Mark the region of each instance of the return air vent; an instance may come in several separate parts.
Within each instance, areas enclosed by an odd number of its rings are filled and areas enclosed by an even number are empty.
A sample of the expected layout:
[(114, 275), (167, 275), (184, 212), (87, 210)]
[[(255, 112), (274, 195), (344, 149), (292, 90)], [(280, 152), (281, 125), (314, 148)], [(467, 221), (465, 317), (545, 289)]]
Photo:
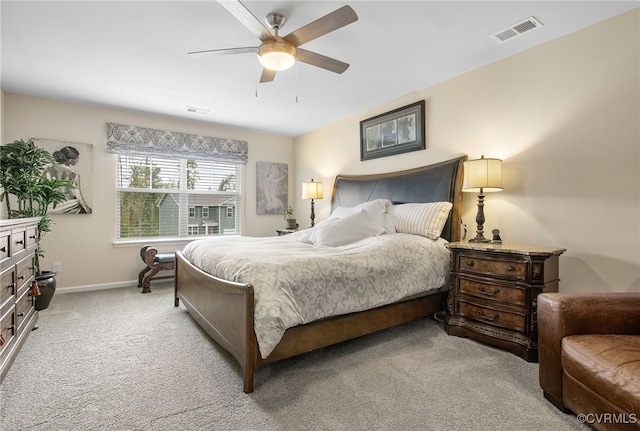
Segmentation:
[(193, 113), (202, 114), (200, 115), (205, 115), (209, 113), (209, 110), (202, 109), (193, 107), (187, 107), (186, 112)]
[(499, 43), (503, 43), (507, 41), (517, 37), (525, 33), (540, 27), (542, 26), (542, 23), (532, 16), (507, 28), (500, 31), (489, 37)]

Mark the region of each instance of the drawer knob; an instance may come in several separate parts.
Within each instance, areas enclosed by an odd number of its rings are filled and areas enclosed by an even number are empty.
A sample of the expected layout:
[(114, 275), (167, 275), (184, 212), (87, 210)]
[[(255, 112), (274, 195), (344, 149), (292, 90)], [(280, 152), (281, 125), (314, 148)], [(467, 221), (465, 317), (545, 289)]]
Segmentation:
[(482, 294), (489, 296), (493, 296), (499, 292), (500, 291), (498, 287), (489, 288), (481, 285), (480, 287), (479, 285), (479, 289)]
[(467, 262), (466, 260), (466, 265), (470, 267), (473, 267), (474, 265), (474, 261), (468, 260)]
[(17, 277), (20, 281), (21, 280), (25, 279), (25, 276), (23, 275), (21, 275)]
[(493, 321), (499, 317), (499, 314), (496, 313), (492, 315), (485, 315), (483, 311), (481, 310), (478, 311), (478, 312), (481, 318), (486, 321)]
[(507, 268), (508, 273), (509, 272), (513, 272), (515, 271), (515, 267), (511, 265), (510, 264)]
[(24, 312), (22, 312), (18, 314), (18, 317), (24, 317)]
[(24, 244), (24, 240), (18, 240), (14, 243), (19, 244)]
[(9, 289), (14, 287), (15, 285), (15, 283), (11, 283), (5, 286), (7, 287), (5, 288)]
[(6, 246), (4, 246), (0, 248), (0, 252), (5, 252), (7, 251)]

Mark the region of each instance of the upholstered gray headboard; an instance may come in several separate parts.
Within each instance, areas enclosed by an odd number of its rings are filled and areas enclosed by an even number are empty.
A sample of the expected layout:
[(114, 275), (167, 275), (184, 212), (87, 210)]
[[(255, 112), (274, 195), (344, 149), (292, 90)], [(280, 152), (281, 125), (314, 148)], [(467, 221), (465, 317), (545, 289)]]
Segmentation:
[(441, 236), (450, 241), (460, 241), (460, 203), (463, 174), (463, 163), (468, 156), (462, 156), (457, 158), (435, 164), (417, 168), (401, 171), (370, 175), (338, 175), (335, 179), (331, 202), (332, 211), (338, 206), (354, 206), (364, 202), (379, 199), (389, 199), (393, 204), (449, 201), (454, 205)]

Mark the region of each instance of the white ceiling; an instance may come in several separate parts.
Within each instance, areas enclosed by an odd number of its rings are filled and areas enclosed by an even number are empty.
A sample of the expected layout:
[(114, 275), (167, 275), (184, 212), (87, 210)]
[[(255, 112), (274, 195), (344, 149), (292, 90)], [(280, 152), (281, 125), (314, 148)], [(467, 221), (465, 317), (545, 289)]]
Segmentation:
[[(273, 83), (257, 84), (260, 72), (256, 54), (187, 56), (188, 51), (258, 45), (258, 40), (215, 0), (191, 1), (1, 1), (1, 85), (4, 91), (72, 102), (152, 113), (234, 126), (294, 137), (371, 108), (383, 103), (525, 50), (637, 7), (638, 1), (322, 1), (244, 1), (245, 6), (261, 21), (268, 12), (281, 12), (289, 18), (280, 34), (286, 34), (346, 4), (350, 4), (360, 19), (356, 22), (302, 46), (307, 49), (350, 63), (351, 67), (342, 76), (304, 64), (277, 74)], [(502, 44), (497, 43), (488, 36), (531, 16), (537, 18), (544, 26)], [(188, 106), (210, 111), (207, 115), (185, 112)]]

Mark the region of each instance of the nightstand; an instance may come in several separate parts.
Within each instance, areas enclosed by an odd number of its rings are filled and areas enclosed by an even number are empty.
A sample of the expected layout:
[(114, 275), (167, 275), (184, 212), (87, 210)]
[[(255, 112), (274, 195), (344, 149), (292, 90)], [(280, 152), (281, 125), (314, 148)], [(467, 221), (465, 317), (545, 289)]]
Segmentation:
[(297, 229), (276, 229), (278, 236), (281, 236), (296, 232), (297, 232)]
[(508, 350), (530, 362), (538, 362), (537, 330), (537, 295), (544, 292), (557, 292), (559, 283), (559, 257), (566, 249), (523, 245), (470, 243), (466, 242), (453, 242), (446, 245), (451, 251), (451, 288), (447, 303), (447, 314), (445, 322), (445, 328), (448, 334), (465, 337)]

